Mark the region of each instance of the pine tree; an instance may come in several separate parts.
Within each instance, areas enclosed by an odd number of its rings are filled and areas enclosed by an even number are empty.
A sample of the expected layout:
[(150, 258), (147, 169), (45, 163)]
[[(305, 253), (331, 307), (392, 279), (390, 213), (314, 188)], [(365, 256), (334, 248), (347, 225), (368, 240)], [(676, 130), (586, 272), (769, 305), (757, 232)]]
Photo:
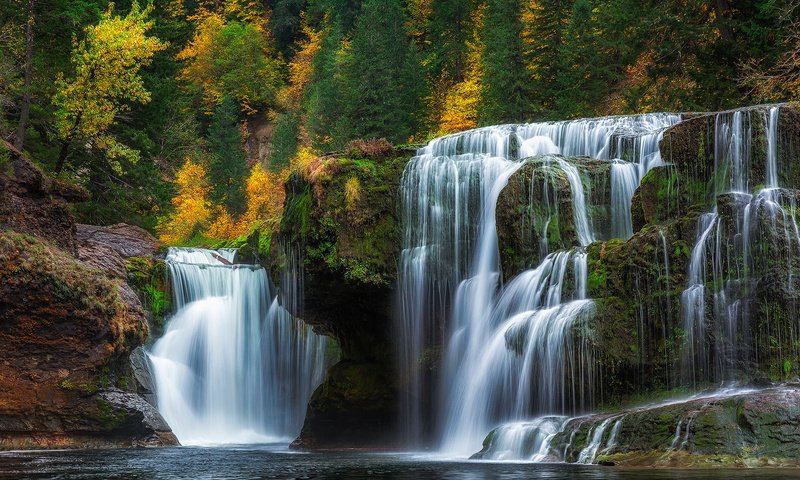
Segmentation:
[(522, 17), (522, 44), (524, 61), (530, 76), (529, 92), (532, 102), (531, 109), (535, 119), (552, 119), (562, 117), (555, 103), (560, 87), (559, 79), (563, 65), (560, 61), (565, 27), (570, 17), (572, 0), (530, 0), (523, 6)]
[(211, 157), (209, 163), (209, 177), (213, 186), (212, 199), (216, 204), (223, 203), (230, 213), (243, 213), (246, 207), (245, 199), (242, 184), (248, 173), (248, 168), (242, 145), (242, 138), (238, 116), (239, 108), (236, 101), (229, 97), (225, 97), (220, 105), (215, 109), (208, 132), (208, 138), (211, 149)]
[(270, 18), (270, 30), (277, 49), (281, 53), (288, 58), (294, 43), (301, 30), (301, 12), (306, 5), (306, 0), (276, 0)]
[(431, 0), (431, 18), (429, 22), (429, 36), (432, 53), (430, 63), (431, 74), (436, 78), (443, 76), (454, 82), (463, 81), (467, 60), (467, 43), (470, 39), (471, 33), (471, 0)]
[(323, 30), (321, 46), (313, 61), (311, 80), (305, 100), (306, 122), (306, 127), (310, 135), (313, 146), (322, 150), (330, 149), (333, 145), (333, 135), (342, 110), (342, 99), (338, 91), (342, 58), (342, 51), (340, 43), (343, 37), (341, 24), (328, 18), (326, 20), (327, 24)]
[(566, 117), (572, 117), (591, 116), (601, 98), (603, 90), (607, 85), (603, 83), (604, 76), (604, 62), (599, 58), (596, 46), (596, 39), (592, 34), (593, 27), (592, 10), (588, 0), (576, 0), (573, 5), (570, 23), (566, 30), (564, 41), (558, 57), (561, 65), (560, 72), (556, 82), (558, 89), (556, 96), (556, 107), (560, 115)]
[(342, 85), (345, 97), (343, 122), (339, 132), (341, 140), (384, 137), (395, 143), (406, 142), (415, 130), (420, 94), (420, 70), (416, 49), (409, 40), (404, 27), (405, 17), (400, 0), (368, 0), (364, 3), (354, 30)]
[(483, 102), (479, 109), (479, 123), (485, 125), (526, 120), (530, 117), (532, 104), (529, 89), (530, 79), (523, 61), (521, 38), (522, 28), (520, 17), (521, 11), (519, 2), (515, 0), (489, 0), (487, 14), (484, 24), (483, 38), (485, 45), (482, 59), (484, 74), (482, 81), (483, 90)]

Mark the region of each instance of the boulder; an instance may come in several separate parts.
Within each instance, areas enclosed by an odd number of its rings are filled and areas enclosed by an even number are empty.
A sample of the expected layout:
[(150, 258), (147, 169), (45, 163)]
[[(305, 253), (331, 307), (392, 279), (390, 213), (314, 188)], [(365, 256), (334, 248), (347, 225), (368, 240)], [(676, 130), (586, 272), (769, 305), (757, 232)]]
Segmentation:
[(759, 390), (750, 389), (707, 391), (679, 400), (672, 400), (576, 417), (545, 417), (527, 422), (500, 426), (487, 435), (483, 449), (472, 458), (493, 459), (529, 459), (534, 456), (557, 462), (586, 463), (625, 467), (717, 468), (764, 466), (800, 467), (800, 388), (795, 385), (767, 386)]
[(80, 244), (98, 244), (106, 246), (115, 251), (122, 259), (154, 255), (162, 243), (144, 229), (136, 226), (121, 223), (109, 226), (98, 226), (82, 224), (76, 224), (77, 240)]
[[(287, 181), (284, 214), (279, 231), (270, 242), (270, 270), (274, 280), (284, 288), (284, 306), (318, 332), (333, 337), (341, 349), (341, 362), (331, 368), (326, 379), (313, 395), (302, 431), (293, 445), (299, 448), (325, 449), (345, 446), (384, 447), (396, 420), (397, 380), (393, 373), (393, 294), (397, 277), (397, 263), (401, 248), (401, 236), (397, 206), (398, 191), (403, 169), (413, 152), (393, 150), (384, 158), (366, 158), (355, 148), (347, 153), (318, 158), (304, 175), (295, 174)], [(302, 280), (304, 295), (294, 298), (288, 285), (297, 285)]]

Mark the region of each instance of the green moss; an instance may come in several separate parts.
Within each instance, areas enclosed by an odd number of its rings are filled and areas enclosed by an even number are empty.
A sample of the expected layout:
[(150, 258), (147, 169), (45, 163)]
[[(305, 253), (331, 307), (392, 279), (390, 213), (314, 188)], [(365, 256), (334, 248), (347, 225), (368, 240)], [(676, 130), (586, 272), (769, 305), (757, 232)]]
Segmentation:
[(151, 257), (130, 257), (125, 262), (129, 285), (137, 292), (145, 309), (150, 313), (149, 317), (154, 336), (158, 336), (163, 329), (167, 315), (171, 308), (171, 298), (168, 292), (166, 265), (162, 260), (157, 260)]
[(11, 157), (10, 154), (12, 153), (5, 146), (3, 142), (0, 142), (0, 173), (6, 172), (11, 163), (10, 161)]
[(607, 276), (607, 272), (605, 264), (599, 263), (588, 273), (588, 285), (589, 291), (595, 291), (600, 289), (604, 287), (606, 283)]
[(75, 385), (69, 380), (68, 379), (64, 379), (57, 384), (58, 388), (65, 390), (70, 391), (75, 389)]
[(88, 266), (49, 244), (31, 236), (17, 233), (10, 230), (0, 231), (0, 283), (12, 278), (17, 282), (22, 282), (41, 289), (63, 303), (73, 305), (79, 309), (92, 310), (103, 316), (114, 318), (127, 309), (119, 295), (116, 282), (108, 278), (103, 271)]
[(116, 409), (107, 401), (102, 398), (96, 397), (95, 401), (98, 412), (96, 418), (104, 429), (109, 430), (114, 430), (122, 426), (125, 422), (127, 418), (125, 413)]
[[(396, 257), (399, 250), (399, 231), (396, 218), (396, 198), (399, 182), (407, 157), (395, 157), (378, 160), (363, 158), (329, 157), (324, 171), (311, 180), (294, 177), (287, 183), (286, 207), (280, 230), (281, 243), (305, 245), (305, 269), (323, 268), (329, 272), (335, 273), (348, 283), (382, 286), (391, 286), (396, 274)], [(280, 264), (280, 259), (274, 259), (273, 264)]]

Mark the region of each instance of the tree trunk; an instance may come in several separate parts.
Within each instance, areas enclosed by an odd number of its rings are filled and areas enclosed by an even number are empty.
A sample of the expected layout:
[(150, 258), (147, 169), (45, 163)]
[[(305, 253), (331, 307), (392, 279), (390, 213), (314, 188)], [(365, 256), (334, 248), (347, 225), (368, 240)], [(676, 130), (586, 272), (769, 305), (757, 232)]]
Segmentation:
[(731, 8), (728, 0), (715, 0), (714, 5), (717, 26), (724, 40), (728, 42), (733, 42), (735, 39), (733, 31), (728, 23), (729, 21), (728, 14)]
[(58, 160), (55, 169), (55, 173), (56, 175), (60, 174), (64, 166), (66, 158), (68, 151), (69, 142), (65, 140), (62, 144), (59, 154)]
[(21, 151), (24, 145), (25, 133), (29, 117), (31, 100), (32, 68), (33, 35), (34, 13), (34, 4), (35, 0), (28, 0), (27, 13), (26, 42), (24, 76), (24, 88), (20, 112), (20, 116), (14, 146)]

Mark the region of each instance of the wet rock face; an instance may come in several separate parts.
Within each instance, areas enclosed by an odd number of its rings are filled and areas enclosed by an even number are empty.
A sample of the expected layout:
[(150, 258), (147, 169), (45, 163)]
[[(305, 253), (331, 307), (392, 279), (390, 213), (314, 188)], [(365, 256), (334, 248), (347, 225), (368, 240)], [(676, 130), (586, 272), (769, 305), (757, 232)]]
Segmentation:
[(800, 390), (793, 387), (778, 387), (764, 390), (722, 395), (701, 395), (696, 399), (659, 406), (634, 409), (610, 414), (582, 417), (570, 423), (553, 441), (554, 450), (564, 449), (567, 461), (575, 461), (590, 440), (589, 431), (596, 430), (603, 420), (612, 418), (608, 425), (621, 421), (615, 437), (609, 446), (611, 431), (607, 428), (594, 462), (607, 462), (619, 465), (633, 465), (690, 466), (705, 467), (722, 464), (730, 466), (783, 465), (797, 465), (800, 457)]
[(386, 365), (381, 363), (355, 362), (345, 360), (336, 364), (330, 369), (324, 382), (314, 393), (309, 403), (305, 421), (301, 434), (292, 444), (292, 448), (317, 449), (344, 449), (356, 447), (366, 449), (386, 449), (399, 447), (395, 419), (399, 406), (397, 402), (398, 395), (389, 381), (390, 372), (386, 371)]
[[(570, 184), (564, 172), (556, 165), (552, 156), (540, 156), (526, 159), (525, 164), (510, 177), (506, 186), (499, 195), (496, 210), (498, 243), (504, 279), (508, 280), (522, 270), (535, 267), (551, 252), (580, 246), (576, 231)], [(583, 157), (560, 157), (576, 167), (583, 181), (592, 228), (599, 238), (611, 237), (611, 162)]]
[(487, 434), (483, 449), (472, 458), (503, 459), (536, 459), (548, 461), (628, 466), (696, 467), (771, 466), (796, 466), (800, 464), (800, 390), (794, 385), (773, 386), (767, 385), (758, 390), (708, 391), (684, 400), (658, 403), (610, 412), (574, 417), (545, 417), (526, 423), (504, 425)]

